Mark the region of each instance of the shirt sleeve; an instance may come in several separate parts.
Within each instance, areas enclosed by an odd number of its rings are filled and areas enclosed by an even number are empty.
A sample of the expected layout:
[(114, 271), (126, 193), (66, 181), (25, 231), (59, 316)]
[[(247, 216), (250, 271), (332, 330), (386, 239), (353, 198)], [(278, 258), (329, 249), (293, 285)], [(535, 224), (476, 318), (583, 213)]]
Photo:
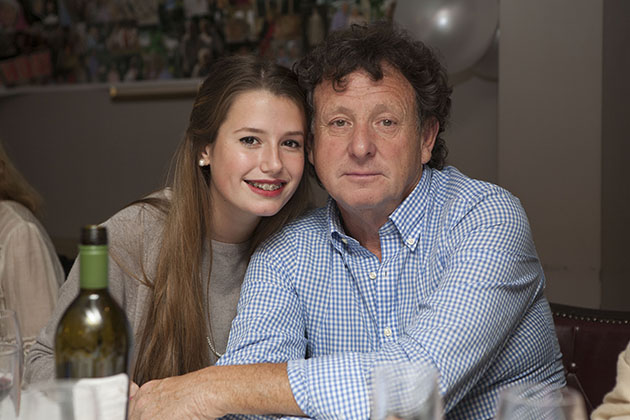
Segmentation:
[[(544, 280), (525, 215), (517, 199), (495, 194), (470, 207), (459, 219), (449, 223), (436, 249), (424, 250), (432, 261), (419, 277), (428, 276), (428, 270), (439, 270), (438, 285), (419, 308), (413, 322), (402, 329), (396, 341), (383, 344), (377, 352), (334, 354), (306, 359), (305, 318), (284, 268), (267, 255), (254, 258), (246, 276), (237, 317), (233, 323), (227, 357), (220, 360), (222, 364), (288, 361), (288, 374), (293, 394), (299, 406), (308, 416), (321, 419), (356, 418), (368, 419), (370, 409), (371, 373), (376, 363), (402, 361), (426, 362), (432, 364), (440, 371), (440, 390), (445, 399), (445, 411), (449, 410), (472, 388), (491, 365), (517, 327), (525, 313), (542, 294)], [(535, 349), (542, 353), (550, 349)]]
[(63, 283), (63, 270), (55, 254), (51, 253), (52, 244), (49, 244), (36, 225), (26, 222), (16, 225), (7, 239), (6, 248), (3, 281), (2, 285), (8, 307), (15, 310), (18, 318), (24, 343), (26, 349), (33, 343), (37, 334), (46, 323), (51, 314), (56, 303), (59, 284)]

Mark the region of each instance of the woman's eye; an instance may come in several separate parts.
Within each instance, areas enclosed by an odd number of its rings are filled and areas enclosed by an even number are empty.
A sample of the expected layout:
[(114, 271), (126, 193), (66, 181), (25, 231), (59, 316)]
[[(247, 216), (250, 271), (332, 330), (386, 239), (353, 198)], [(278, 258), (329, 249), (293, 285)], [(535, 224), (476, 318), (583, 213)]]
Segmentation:
[(301, 143), (295, 140), (286, 140), (283, 144), (291, 148), (299, 148), (301, 147)]
[(244, 137), (239, 140), (242, 143), (249, 145), (254, 145), (258, 143), (259, 142), (258, 139), (252, 136), (246, 136), (248, 137)]

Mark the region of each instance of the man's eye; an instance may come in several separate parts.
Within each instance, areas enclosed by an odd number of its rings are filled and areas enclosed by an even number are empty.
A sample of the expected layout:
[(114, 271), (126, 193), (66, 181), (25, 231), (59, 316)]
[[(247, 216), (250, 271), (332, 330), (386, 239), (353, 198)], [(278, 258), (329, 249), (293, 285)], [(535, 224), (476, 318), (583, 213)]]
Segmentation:
[(382, 121), (382, 124), (385, 126), (389, 126), (387, 127), (394, 125), (394, 121), (393, 121), (389, 119), (386, 119)]
[(346, 125), (346, 121), (345, 120), (337, 119), (339, 120), (334, 120), (332, 124), (337, 127), (342, 127)]
[(248, 136), (240, 139), (240, 142), (249, 145), (253, 145), (258, 143), (258, 139), (252, 136)]

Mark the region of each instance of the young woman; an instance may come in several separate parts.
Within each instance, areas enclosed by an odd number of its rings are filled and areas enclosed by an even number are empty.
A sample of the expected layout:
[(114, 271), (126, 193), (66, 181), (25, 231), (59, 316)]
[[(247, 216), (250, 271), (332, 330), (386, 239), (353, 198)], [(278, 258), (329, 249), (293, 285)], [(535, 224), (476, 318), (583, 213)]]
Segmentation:
[[(110, 291), (124, 307), (135, 336), (132, 380), (140, 385), (152, 379), (183, 374), (214, 364), (226, 347), (230, 324), (235, 314), (242, 279), (251, 253), (260, 242), (290, 219), (304, 211), (308, 201), (307, 183), (303, 176), (306, 137), (305, 96), (291, 70), (250, 57), (233, 56), (215, 62), (196, 97), (186, 134), (174, 157), (174, 170), (170, 187), (129, 206), (107, 221), (110, 241)], [(78, 291), (78, 269), (74, 266), (62, 290), (54, 315), (29, 354), (26, 369), (26, 383), (54, 377), (54, 331), (61, 315)]]

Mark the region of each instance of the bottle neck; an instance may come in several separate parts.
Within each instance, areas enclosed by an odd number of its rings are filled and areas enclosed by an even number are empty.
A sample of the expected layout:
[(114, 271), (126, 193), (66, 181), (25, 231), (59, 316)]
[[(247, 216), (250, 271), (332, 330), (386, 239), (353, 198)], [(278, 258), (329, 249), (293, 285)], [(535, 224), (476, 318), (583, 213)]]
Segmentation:
[(79, 245), (80, 289), (103, 289), (108, 287), (108, 249), (107, 245)]

